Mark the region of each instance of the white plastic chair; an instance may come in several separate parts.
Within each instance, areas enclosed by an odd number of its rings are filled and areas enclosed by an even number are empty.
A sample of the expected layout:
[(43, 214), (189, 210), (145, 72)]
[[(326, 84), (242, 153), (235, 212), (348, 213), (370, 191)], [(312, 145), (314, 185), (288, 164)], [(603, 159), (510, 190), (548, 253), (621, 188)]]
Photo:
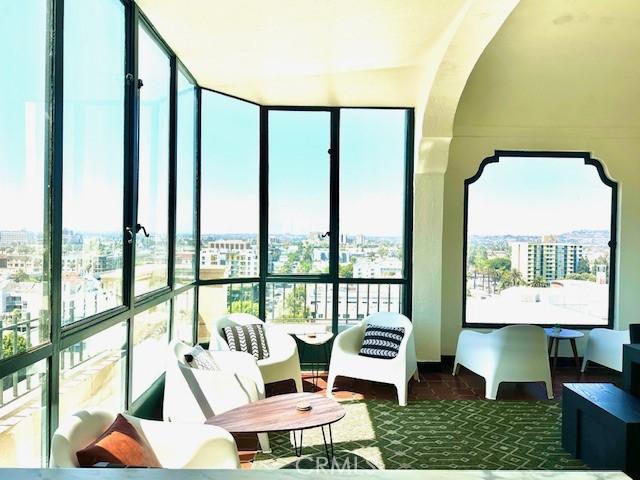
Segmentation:
[(209, 349), (221, 351), (230, 350), (222, 332), (224, 327), (238, 325), (263, 324), (270, 356), (257, 362), (265, 384), (292, 379), (295, 383), (297, 392), (303, 392), (300, 364), (296, 342), (291, 336), (263, 322), (258, 318), (248, 313), (234, 313), (219, 318), (213, 322), (214, 330), (211, 337)]
[[(264, 398), (265, 390), (261, 374), (252, 355), (243, 352), (227, 351), (211, 352), (216, 364), (220, 367), (220, 371), (203, 370), (190, 367), (184, 359), (184, 354), (191, 352), (191, 347), (177, 340), (172, 340), (169, 346), (165, 382), (163, 416), (165, 421), (195, 424), (202, 424), (210, 417)], [(267, 433), (259, 433), (258, 438), (263, 452), (271, 452)]]
[[(351, 327), (337, 335), (334, 341), (332, 350), (327, 387), (327, 391), (330, 396), (337, 376), (342, 376), (391, 384), (396, 386), (399, 404), (404, 407), (407, 402), (407, 393), (408, 383), (412, 377), (419, 381), (412, 324), (410, 320), (402, 314), (389, 312), (380, 312), (369, 316), (357, 325)], [(405, 331), (397, 356), (392, 359), (380, 359), (367, 357), (359, 355), (365, 331), (368, 324), (392, 327), (403, 327)]]
[(630, 337), (629, 330), (620, 331), (603, 328), (594, 328), (589, 332), (586, 349), (584, 355), (581, 371), (584, 372), (589, 361), (602, 365), (617, 371), (622, 372), (623, 366), (623, 345), (630, 343)]
[(552, 399), (553, 393), (547, 348), (547, 336), (541, 327), (529, 325), (512, 325), (487, 333), (481, 333), (469, 330), (463, 330), (459, 335), (453, 371), (453, 376), (458, 373), (460, 365), (485, 378), (486, 384), (485, 398), (495, 400), (500, 382), (544, 382), (546, 386), (547, 398)]
[[(178, 469), (235, 469), (240, 467), (237, 448), (233, 437), (225, 430), (219, 427), (208, 425), (190, 425), (140, 419), (123, 413), (123, 415), (149, 444), (163, 468)], [(51, 447), (50, 468), (68, 468), (79, 467), (76, 452), (88, 445), (106, 430), (116, 418), (116, 413), (90, 409), (80, 411), (63, 420), (53, 435)]]

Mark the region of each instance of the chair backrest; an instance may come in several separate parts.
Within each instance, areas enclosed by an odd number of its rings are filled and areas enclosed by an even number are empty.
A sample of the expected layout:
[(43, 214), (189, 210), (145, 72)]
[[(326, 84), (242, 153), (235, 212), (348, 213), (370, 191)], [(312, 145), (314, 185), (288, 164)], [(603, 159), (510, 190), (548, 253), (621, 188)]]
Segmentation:
[(401, 352), (405, 351), (408, 347), (410, 350), (409, 354), (415, 358), (415, 347), (413, 335), (413, 328), (412, 323), (405, 315), (395, 312), (379, 312), (370, 315), (363, 320), (362, 325), (363, 325), (362, 334), (363, 335), (367, 325), (371, 324), (376, 325), (390, 327), (400, 327), (404, 328), (404, 335), (399, 348)]
[(491, 332), (487, 336), (494, 341), (498, 358), (496, 367), (506, 375), (511, 376), (527, 375), (532, 371), (548, 371), (549, 367), (547, 345), (547, 337), (543, 328), (535, 325), (510, 325)]
[(165, 382), (163, 413), (164, 421), (174, 421), (186, 423), (203, 423), (206, 419), (235, 407), (249, 403), (259, 397), (258, 388), (253, 379), (224, 370), (216, 371), (194, 369), (188, 365), (184, 359), (184, 354), (190, 351), (191, 347), (175, 339), (169, 344)]
[(262, 324), (265, 323), (254, 315), (247, 313), (231, 313), (217, 318), (213, 323), (213, 332), (210, 341), (210, 350), (228, 350), (229, 348), (225, 340), (222, 332), (225, 327), (239, 325)]
[(115, 413), (99, 410), (88, 409), (79, 411), (64, 419), (57, 428), (52, 438), (50, 460), (50, 467), (55, 468), (71, 468), (79, 466), (76, 454), (77, 451), (85, 447), (98, 437), (112, 424), (116, 417)]

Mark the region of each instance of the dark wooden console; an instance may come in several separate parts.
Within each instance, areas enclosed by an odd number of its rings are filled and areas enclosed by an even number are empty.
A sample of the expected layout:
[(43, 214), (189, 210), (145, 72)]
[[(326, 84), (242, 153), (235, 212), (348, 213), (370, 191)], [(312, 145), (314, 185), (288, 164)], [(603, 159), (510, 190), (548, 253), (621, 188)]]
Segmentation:
[(563, 384), (562, 407), (562, 446), (570, 453), (594, 469), (613, 469), (622, 470), (635, 479), (640, 479), (640, 398), (612, 384), (591, 383)]

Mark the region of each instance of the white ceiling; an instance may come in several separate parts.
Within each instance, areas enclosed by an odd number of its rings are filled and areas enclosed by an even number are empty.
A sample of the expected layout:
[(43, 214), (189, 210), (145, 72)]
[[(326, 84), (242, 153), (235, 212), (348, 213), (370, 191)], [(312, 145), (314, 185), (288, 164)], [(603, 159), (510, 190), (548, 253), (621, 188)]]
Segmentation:
[(421, 87), (421, 73), (431, 58), (431, 52), (468, 0), (136, 0), (143, 11), (201, 85), (269, 105), (414, 106)]

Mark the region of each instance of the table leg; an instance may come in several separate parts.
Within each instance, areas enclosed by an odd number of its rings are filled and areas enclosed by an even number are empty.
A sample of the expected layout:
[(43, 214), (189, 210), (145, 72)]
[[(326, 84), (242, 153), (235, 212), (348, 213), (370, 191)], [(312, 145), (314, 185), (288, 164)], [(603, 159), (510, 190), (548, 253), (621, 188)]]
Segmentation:
[(559, 338), (555, 338), (555, 347), (554, 352), (553, 367), (552, 374), (555, 374), (557, 365), (558, 355), (558, 351), (560, 340)]
[(300, 439), (299, 446), (297, 441), (296, 430), (292, 431), (294, 442), (294, 451), (295, 455), (299, 457), (302, 456), (302, 452), (303, 446), (302, 442), (303, 440), (303, 431), (305, 430), (300, 430)]
[(575, 363), (578, 374), (580, 374), (580, 364), (577, 351), (576, 343), (574, 338), (571, 338), (570, 341), (571, 346)]
[(332, 436), (331, 424), (328, 424), (329, 440), (328, 444), (325, 434), (324, 426), (321, 427), (326, 455), (331, 464), (333, 463), (334, 455), (334, 448)]
[(548, 355), (551, 360), (552, 354), (552, 350), (554, 339), (553, 337), (549, 337), (548, 348)]

